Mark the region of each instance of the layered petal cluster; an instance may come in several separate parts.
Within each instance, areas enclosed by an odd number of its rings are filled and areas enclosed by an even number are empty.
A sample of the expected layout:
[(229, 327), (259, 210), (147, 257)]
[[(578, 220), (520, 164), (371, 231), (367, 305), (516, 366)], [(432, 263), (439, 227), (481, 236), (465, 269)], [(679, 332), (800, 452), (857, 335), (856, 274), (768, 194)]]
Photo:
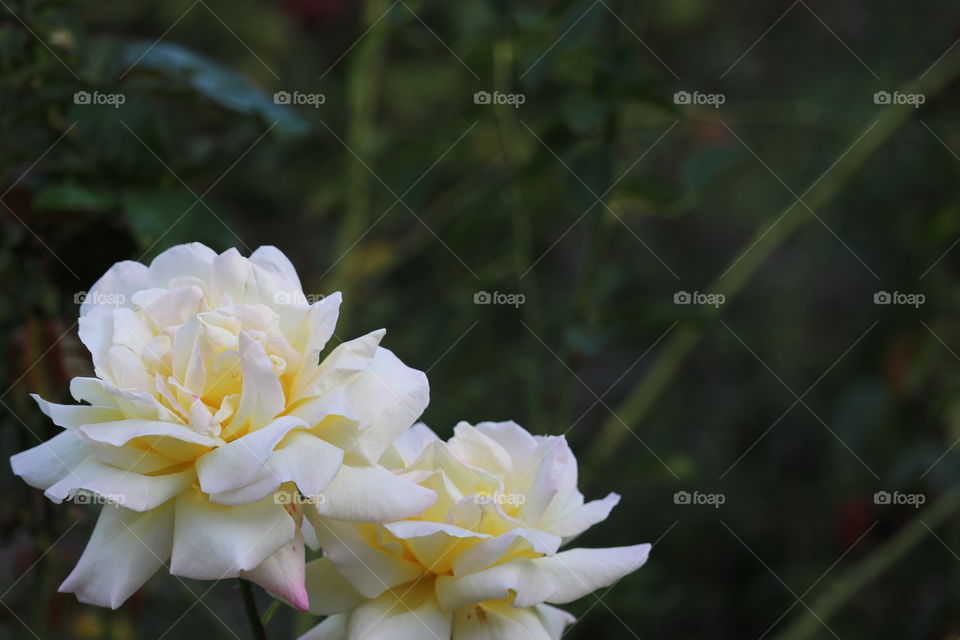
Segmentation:
[(401, 435), (381, 461), (404, 478), (436, 492), (440, 498), (417, 516), (378, 524), (345, 522), (308, 509), (307, 514), (325, 554), (307, 565), (307, 583), (312, 612), (329, 616), (300, 640), (449, 640), (513, 639), (558, 640), (573, 617), (552, 605), (570, 602), (612, 583), (645, 564), (651, 546), (647, 544), (614, 548), (558, 550), (562, 544), (605, 518), (620, 499), (616, 494), (588, 503), (577, 489), (577, 462), (563, 437), (533, 436), (513, 422), (457, 425), (453, 438), (444, 443), (422, 424)]
[(366, 522), (399, 519), (422, 511), (436, 500), (436, 492), (379, 466), (378, 460), (396, 438), (411, 426), (429, 402), (426, 377), (380, 346), (383, 330), (343, 343), (322, 356), (337, 324), (339, 293), (309, 304), (291, 262), (274, 247), (261, 247), (246, 259), (233, 249), (220, 254), (198, 243), (171, 247), (146, 266), (136, 262), (118, 262), (93, 286), (81, 308), (80, 337), (92, 355), (96, 377), (74, 378), (69, 389), (77, 405), (54, 404), (37, 397), (41, 410), (64, 430), (54, 438), (11, 458), (14, 471), (56, 503), (82, 494), (107, 501), (79, 563), (60, 588), (85, 602), (116, 608), (169, 559), (171, 573), (199, 580), (240, 576), (258, 582), (301, 608), (306, 608), (301, 496), (311, 497), (310, 509), (336, 520)]

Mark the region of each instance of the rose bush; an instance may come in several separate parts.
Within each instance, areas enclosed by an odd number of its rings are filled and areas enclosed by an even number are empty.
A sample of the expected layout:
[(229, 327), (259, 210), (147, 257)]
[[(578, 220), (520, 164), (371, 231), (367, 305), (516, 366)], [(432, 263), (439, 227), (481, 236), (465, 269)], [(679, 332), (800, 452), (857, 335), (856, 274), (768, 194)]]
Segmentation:
[(77, 405), (60, 405), (36, 398), (43, 412), (63, 430), (57, 437), (12, 457), (13, 471), (56, 502), (89, 493), (107, 499), (81, 560), (60, 588), (84, 602), (116, 608), (169, 559), (172, 574), (201, 580), (240, 576), (255, 581), (303, 609), (308, 603), (304, 588), (303, 505), (280, 496), (301, 494), (318, 498), (310, 508), (330, 518), (363, 522), (393, 520), (419, 513), (435, 501), (436, 491), (390, 472), (376, 463), (394, 439), (410, 427), (428, 403), (427, 378), (379, 346), (383, 330), (340, 344), (321, 360), (320, 356), (334, 331), (340, 300), (339, 293), (308, 305), (294, 267), (278, 249), (263, 246), (246, 259), (233, 248), (219, 255), (201, 244), (173, 246), (146, 266), (136, 262), (117, 263), (90, 290), (80, 310), (80, 337), (92, 355), (96, 377), (75, 378), (69, 387)]
[(307, 512), (325, 556), (307, 565), (307, 584), (312, 612), (330, 616), (300, 640), (400, 640), (559, 639), (572, 616), (550, 605), (567, 603), (610, 584), (645, 564), (650, 544), (600, 549), (575, 549), (558, 552), (559, 547), (606, 517), (620, 499), (616, 493), (586, 504), (577, 486), (577, 463), (563, 436), (533, 436), (513, 422), (457, 425), (454, 436), (444, 443), (422, 424), (401, 435), (381, 461), (403, 477), (439, 494), (438, 500), (415, 517), (378, 524), (347, 522), (308, 508)]

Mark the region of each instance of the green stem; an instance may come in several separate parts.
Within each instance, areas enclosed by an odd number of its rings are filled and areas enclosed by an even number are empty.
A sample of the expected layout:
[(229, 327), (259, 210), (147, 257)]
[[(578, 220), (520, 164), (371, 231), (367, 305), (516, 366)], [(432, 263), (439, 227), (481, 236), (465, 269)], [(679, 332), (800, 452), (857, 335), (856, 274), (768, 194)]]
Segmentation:
[(266, 640), (267, 636), (260, 618), (255, 601), (251, 583), (243, 579), (239, 579), (239, 586), (243, 601), (245, 611), (251, 630), (252, 635), (255, 640)]
[[(520, 312), (528, 326), (538, 328), (542, 326), (537, 283), (533, 273), (521, 277), (531, 264), (533, 243), (532, 214), (529, 207), (524, 206), (524, 198), (519, 177), (520, 169), (527, 161), (528, 151), (517, 141), (522, 140), (521, 129), (515, 109), (505, 105), (494, 105), (493, 111), (502, 148), (513, 179), (505, 193), (505, 198), (511, 211), (513, 260), (519, 292), (526, 298)], [(540, 361), (541, 353), (540, 347), (532, 336), (526, 335), (528, 354), (525, 376), (527, 387), (527, 410), (530, 428), (537, 432), (550, 432), (543, 408), (543, 393)], [(503, 93), (514, 92), (513, 76), (515, 57), (515, 48), (512, 38), (506, 37), (496, 42), (493, 49), (494, 69), (494, 89)]]
[(850, 569), (810, 606), (811, 614), (801, 616), (782, 633), (775, 640), (803, 640), (822, 631), (822, 625), (865, 586), (878, 577), (925, 539), (935, 527), (960, 510), (960, 486), (942, 496), (869, 556)]
[[(607, 420), (586, 456), (591, 468), (600, 468), (619, 448), (628, 432), (624, 424), (634, 428), (643, 420), (684, 360), (702, 336), (702, 329), (698, 326), (679, 328), (667, 339), (650, 371), (634, 388), (616, 409), (616, 415)], [(803, 199), (814, 212), (834, 199), (846, 183), (893, 134), (901, 125), (915, 115), (915, 108), (903, 105), (884, 107), (873, 123), (867, 125), (854, 140), (858, 140), (832, 168), (823, 180), (815, 185)], [(739, 260), (728, 272), (715, 280), (711, 291), (724, 294), (728, 304), (772, 253), (813, 217), (804, 214), (802, 205), (792, 204), (784, 210), (781, 221), (773, 226), (765, 220), (738, 254)], [(942, 61), (922, 78), (905, 87), (902, 91), (925, 94), (928, 101), (960, 73), (960, 50)]]
[[(381, 72), (388, 33), (387, 20), (373, 26), (389, 8), (387, 0), (369, 0), (366, 4), (364, 23), (366, 28), (373, 27), (360, 44), (348, 72), (347, 85), (347, 107), (351, 116), (346, 142), (350, 149), (356, 152), (363, 161), (370, 165), (369, 155), (374, 151), (374, 117), (379, 98)], [(335, 269), (332, 277), (334, 289), (343, 289), (355, 272), (359, 256), (356, 252), (355, 245), (365, 231), (370, 219), (372, 184), (373, 179), (368, 169), (349, 152), (345, 151), (349, 160), (347, 174), (346, 196), (344, 221), (339, 231), (335, 253), (337, 257), (343, 256)], [(341, 310), (341, 319), (346, 310)]]

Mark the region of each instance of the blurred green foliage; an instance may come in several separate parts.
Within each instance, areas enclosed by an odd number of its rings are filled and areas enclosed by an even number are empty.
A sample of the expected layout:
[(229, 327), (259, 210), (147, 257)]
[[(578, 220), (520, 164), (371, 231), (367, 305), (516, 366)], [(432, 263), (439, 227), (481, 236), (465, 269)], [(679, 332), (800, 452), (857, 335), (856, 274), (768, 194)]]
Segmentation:
[[(66, 0), (3, 0), (0, 7), (0, 317), (7, 349), (0, 381), (3, 453), (7, 456), (55, 433), (26, 393), (64, 400), (69, 377), (90, 371), (75, 329), (78, 296), (115, 260), (148, 259), (175, 243), (197, 240), (219, 249), (276, 244), (292, 257), (309, 293), (345, 292), (341, 340), (386, 325), (386, 345), (430, 376), (433, 399), (424, 419), (443, 436), (460, 420), (515, 419), (537, 433), (566, 433), (582, 460), (581, 481), (591, 498), (616, 489), (624, 499), (610, 519), (583, 536), (585, 547), (657, 541), (648, 565), (610, 590), (576, 603), (572, 637), (761, 638), (813, 619), (812, 637), (951, 638), (960, 633), (960, 530), (949, 514), (900, 556), (884, 546), (924, 518), (924, 510), (874, 504), (875, 491), (922, 492), (929, 506), (960, 480), (960, 425), (958, 308), (960, 152), (955, 42), (960, 33), (960, 8), (943, 0), (908, 7), (890, 0), (834, 3), (572, 0), (347, 3), (343, 0), (177, 0), (169, 2), (83, 3)], [(234, 585), (188, 584), (161, 574), (118, 612), (96, 611), (54, 591), (81, 551), (94, 514), (80, 506), (55, 507), (8, 473), (3, 478), (0, 628), (5, 637), (27, 637), (24, 623), (42, 637), (134, 639), (170, 635), (245, 635)], [(852, 567), (889, 557), (889, 567), (857, 588), (822, 626), (796, 598), (812, 603)], [(877, 91), (899, 91), (919, 77), (930, 88), (925, 105), (899, 119), (872, 98)], [(742, 278), (744, 284), (719, 310), (673, 304), (676, 291), (708, 291)], [(282, 608), (267, 626), (272, 637), (287, 637), (310, 622)], [(674, 504), (676, 491), (725, 494), (720, 509)], [(877, 291), (923, 293), (922, 307), (874, 305)], [(724, 94), (722, 107), (674, 104), (676, 91)], [(520, 307), (473, 304), (479, 291), (523, 294)], [(520, 107), (474, 103), (479, 91), (523, 94)], [(277, 103), (274, 93), (324, 94), (323, 105)], [(77, 104), (76, 92), (123, 97), (122, 104)], [(850, 172), (844, 163), (872, 140), (883, 140)], [(795, 202), (814, 184), (825, 196), (809, 208)], [(750, 267), (753, 238), (771, 251)]]

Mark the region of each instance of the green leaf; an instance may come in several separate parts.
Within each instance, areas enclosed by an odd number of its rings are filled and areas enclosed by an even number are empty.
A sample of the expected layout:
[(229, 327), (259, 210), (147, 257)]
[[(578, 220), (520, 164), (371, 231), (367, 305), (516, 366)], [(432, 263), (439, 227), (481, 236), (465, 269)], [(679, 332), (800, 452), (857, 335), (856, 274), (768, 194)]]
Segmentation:
[(737, 150), (730, 147), (714, 147), (695, 153), (683, 169), (683, 183), (688, 191), (698, 191), (703, 188), (729, 166), (738, 155)]
[[(155, 255), (167, 247), (184, 242), (200, 241), (214, 248), (225, 249), (239, 242), (229, 229), (229, 223), (225, 218), (223, 212), (217, 211), (216, 217), (201, 203), (185, 190), (148, 190), (129, 190), (121, 196), (121, 203), (126, 220), (142, 249), (149, 250), (148, 256)], [(225, 223), (219, 222), (218, 217)]]
[(179, 45), (167, 42), (154, 43), (142, 41), (126, 45), (121, 51), (120, 62), (127, 67), (134, 64), (136, 69), (148, 69), (181, 81), (203, 96), (226, 109), (245, 114), (258, 116), (271, 123), (276, 122), (278, 130), (291, 134), (302, 134), (310, 128), (309, 123), (298, 115), (290, 106), (275, 103), (272, 97), (265, 93), (244, 76), (218, 63)]
[(115, 207), (115, 199), (113, 195), (101, 190), (72, 183), (62, 183), (46, 187), (39, 191), (34, 201), (34, 207), (41, 210), (65, 210), (104, 211)]
[(280, 602), (279, 600), (274, 600), (267, 608), (261, 617), (261, 623), (264, 627), (269, 623), (279, 608)]

